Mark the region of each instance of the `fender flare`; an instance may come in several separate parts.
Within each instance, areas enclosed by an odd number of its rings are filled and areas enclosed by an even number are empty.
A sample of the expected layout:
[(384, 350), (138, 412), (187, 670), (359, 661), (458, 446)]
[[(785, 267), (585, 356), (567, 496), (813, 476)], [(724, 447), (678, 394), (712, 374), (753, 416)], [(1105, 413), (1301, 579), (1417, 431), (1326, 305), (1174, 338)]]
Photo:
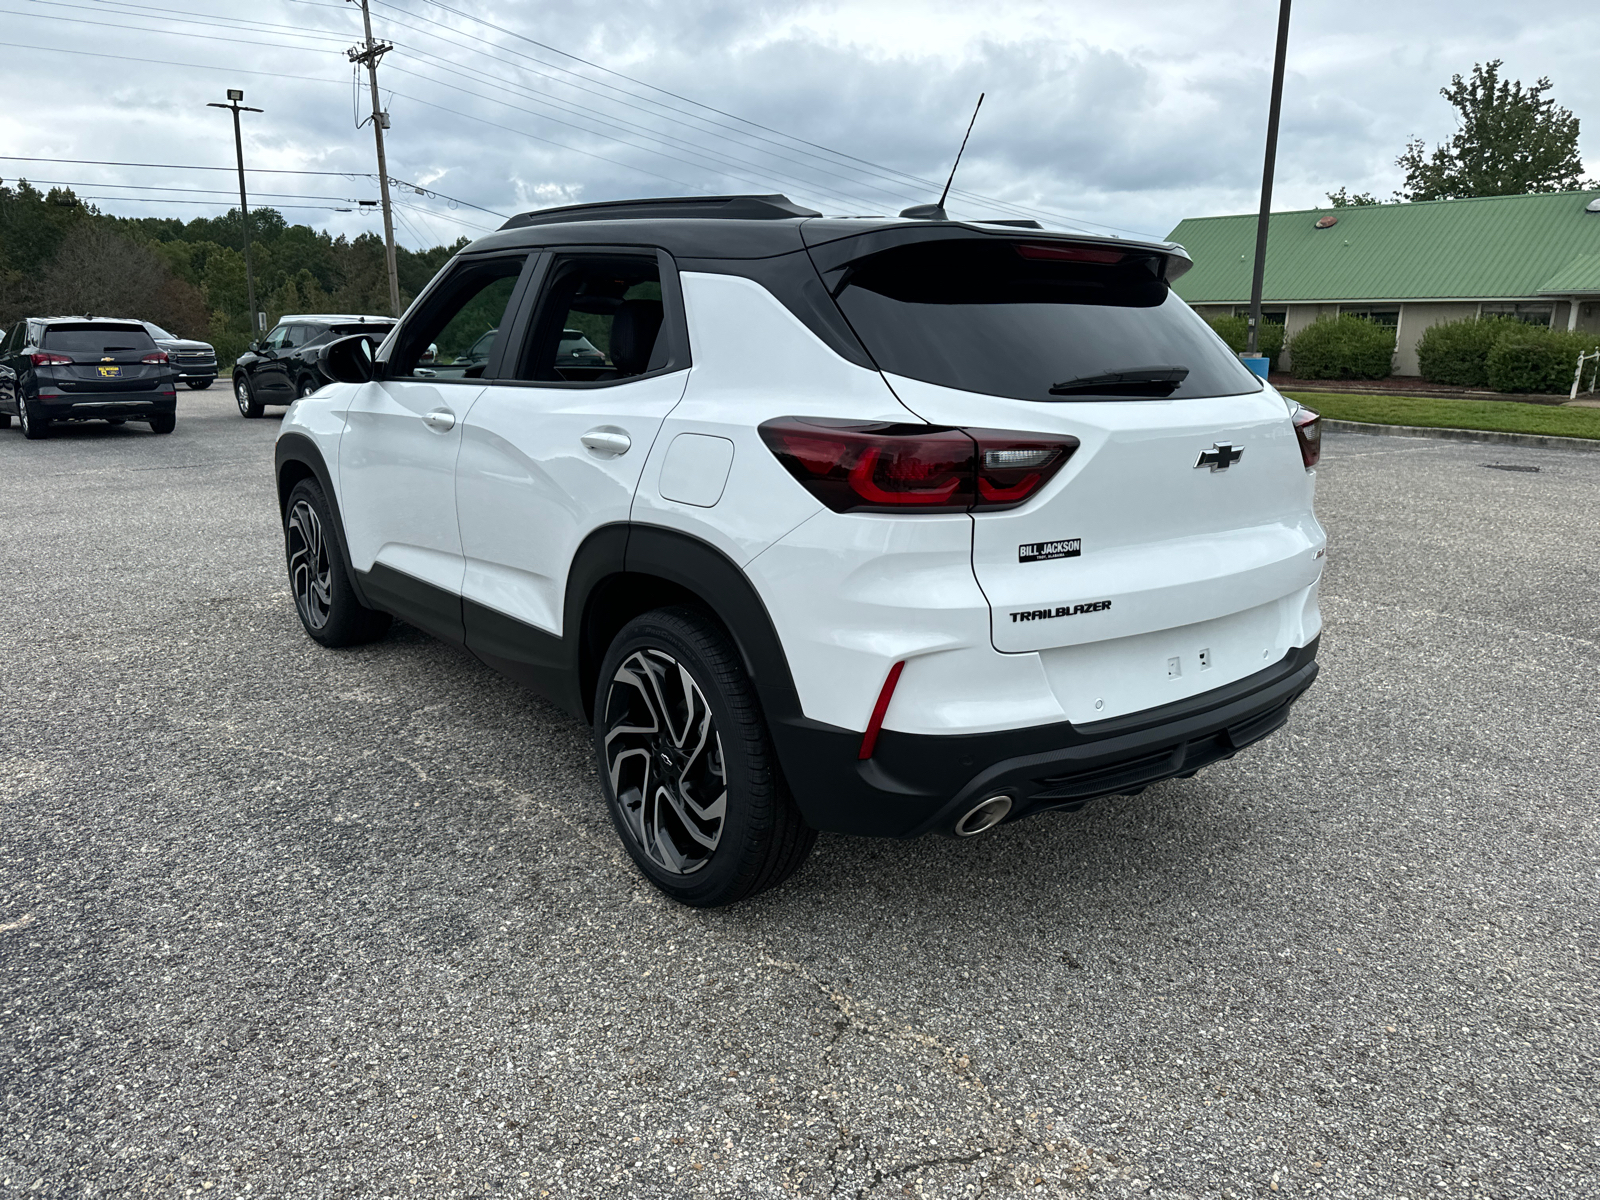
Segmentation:
[(334, 537), (346, 575), (357, 598), (364, 607), (373, 607), (362, 589), (359, 574), (354, 570), (344, 535), (342, 517), (337, 496), (321, 450), (311, 438), (304, 434), (292, 431), (280, 435), (274, 450), (274, 475), (281, 520), (286, 520), (288, 495), (295, 482), (304, 475), (303, 471), (291, 469), (291, 463), (304, 468), (317, 482), (328, 504), (335, 528)]

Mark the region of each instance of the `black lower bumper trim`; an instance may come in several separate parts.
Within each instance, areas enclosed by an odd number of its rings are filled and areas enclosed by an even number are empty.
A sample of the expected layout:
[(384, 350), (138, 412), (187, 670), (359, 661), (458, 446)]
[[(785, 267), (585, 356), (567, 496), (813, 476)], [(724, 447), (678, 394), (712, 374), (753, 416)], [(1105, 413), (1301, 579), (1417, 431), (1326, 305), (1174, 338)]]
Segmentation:
[(984, 798), (1004, 792), (1014, 800), (1009, 820), (1050, 809), (1073, 808), (1097, 797), (1138, 791), (1160, 780), (1192, 774), (1269, 735), (1287, 721), (1291, 706), (1316, 678), (1316, 640), (1255, 675), (1183, 702), (1090, 725), (1060, 724), (976, 735), (938, 736), (882, 731), (871, 761), (856, 761), (860, 734), (805, 720), (777, 723), (773, 729), (786, 775), (807, 821), (826, 831), (902, 837), (952, 829), (959, 818)]

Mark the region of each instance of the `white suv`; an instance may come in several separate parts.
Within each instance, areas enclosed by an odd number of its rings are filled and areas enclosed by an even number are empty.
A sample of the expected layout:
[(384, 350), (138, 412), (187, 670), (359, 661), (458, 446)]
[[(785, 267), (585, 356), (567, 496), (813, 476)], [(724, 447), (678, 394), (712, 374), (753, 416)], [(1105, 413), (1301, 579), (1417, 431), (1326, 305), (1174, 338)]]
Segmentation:
[[(592, 724), (602, 787), (620, 837), (651, 882), (688, 905), (725, 905), (783, 881), (805, 859), (818, 830), (908, 838), (935, 831), (972, 836), (1005, 821), (1192, 774), (1277, 729), (1315, 676), (1324, 534), (1312, 513), (1318, 420), (1255, 378), (1168, 286), (1191, 263), (1180, 246), (1043, 232), (1009, 223), (823, 218), (776, 196), (619, 202), (526, 213), (461, 251), (378, 347), (358, 336), (330, 345), (321, 366), (336, 382), (289, 409), (275, 455), (292, 590), (307, 633), (329, 647), (374, 638), (393, 615), (460, 647)], [(604, 359), (582, 366), (560, 350), (578, 330)], [(467, 353), (494, 329), (487, 355)]]

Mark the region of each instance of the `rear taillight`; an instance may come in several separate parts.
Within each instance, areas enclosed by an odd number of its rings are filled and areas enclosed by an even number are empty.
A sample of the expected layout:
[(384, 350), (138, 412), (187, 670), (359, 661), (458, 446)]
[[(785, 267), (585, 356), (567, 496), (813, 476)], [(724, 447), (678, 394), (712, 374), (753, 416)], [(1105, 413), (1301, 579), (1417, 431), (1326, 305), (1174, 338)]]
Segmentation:
[(1293, 422), (1300, 450), (1305, 467), (1309, 469), (1317, 465), (1320, 459), (1322, 431), (1319, 414), (1307, 408), (1299, 407), (1294, 413)]
[(168, 355), (165, 351), (157, 350), (153, 352), (145, 355), (141, 359), (141, 363), (155, 365), (166, 364), (170, 361)]
[(34, 352), (30, 357), (34, 367), (52, 365), (70, 365), (73, 360), (68, 357), (47, 352)]
[(940, 513), (1001, 510), (1016, 507), (1032, 496), (1065, 464), (1080, 443), (1071, 436), (1048, 437), (1003, 431), (889, 423), (861, 423), (815, 418), (786, 417), (767, 421), (758, 428), (764, 441), (791, 475), (827, 507), (841, 513), (871, 511)]

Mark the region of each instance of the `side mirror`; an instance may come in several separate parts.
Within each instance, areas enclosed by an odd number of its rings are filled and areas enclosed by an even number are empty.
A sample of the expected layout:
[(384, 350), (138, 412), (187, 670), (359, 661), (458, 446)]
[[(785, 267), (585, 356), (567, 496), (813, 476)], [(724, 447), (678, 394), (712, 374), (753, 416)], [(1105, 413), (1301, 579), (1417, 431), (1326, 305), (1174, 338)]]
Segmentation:
[(319, 363), (324, 374), (336, 382), (351, 383), (366, 383), (374, 377), (374, 340), (367, 335), (357, 334), (335, 340), (320, 350)]

